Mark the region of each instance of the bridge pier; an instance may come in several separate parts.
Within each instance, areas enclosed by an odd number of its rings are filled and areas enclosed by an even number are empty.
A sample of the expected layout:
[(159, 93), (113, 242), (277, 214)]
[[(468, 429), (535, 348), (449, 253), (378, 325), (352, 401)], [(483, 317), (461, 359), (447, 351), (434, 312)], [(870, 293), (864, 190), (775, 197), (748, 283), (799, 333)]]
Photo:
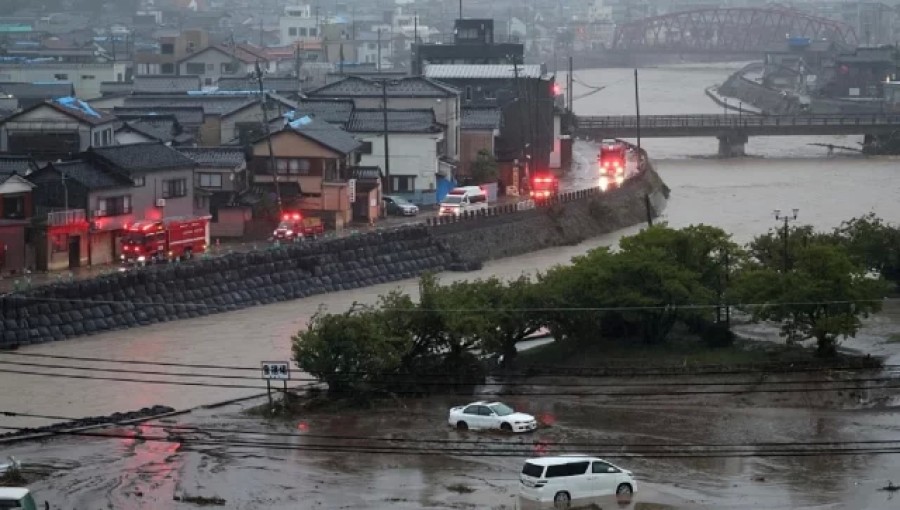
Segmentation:
[(745, 146), (749, 139), (746, 134), (737, 132), (730, 132), (732, 133), (721, 134), (717, 136), (719, 143), (718, 155), (722, 158), (742, 157), (746, 155)]

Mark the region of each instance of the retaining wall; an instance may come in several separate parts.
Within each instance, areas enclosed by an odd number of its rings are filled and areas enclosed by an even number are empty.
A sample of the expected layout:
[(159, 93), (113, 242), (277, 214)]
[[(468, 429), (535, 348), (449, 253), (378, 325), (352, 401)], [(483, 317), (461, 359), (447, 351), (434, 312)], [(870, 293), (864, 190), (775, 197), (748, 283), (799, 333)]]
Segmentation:
[(413, 226), (344, 238), (317, 241), (172, 265), (155, 266), (79, 281), (53, 284), (0, 297), (0, 348), (61, 340), (101, 332), (208, 315), (329, 292), (356, 288), (415, 277), (426, 271), (476, 268), (479, 262), (577, 242), (646, 221), (648, 216), (662, 213), (669, 191), (654, 170), (649, 168), (617, 189), (601, 192), (597, 189), (564, 194), (548, 205), (524, 211), (494, 210), (487, 216), (445, 223)]

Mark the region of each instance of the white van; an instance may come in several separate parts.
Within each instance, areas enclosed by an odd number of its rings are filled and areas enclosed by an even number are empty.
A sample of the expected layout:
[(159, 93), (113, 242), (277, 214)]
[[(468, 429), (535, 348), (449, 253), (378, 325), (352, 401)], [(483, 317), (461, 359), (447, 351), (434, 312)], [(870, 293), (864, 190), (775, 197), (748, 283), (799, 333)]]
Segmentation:
[(27, 488), (0, 488), (0, 509), (37, 510), (35, 502), (30, 492)]
[(438, 214), (440, 216), (460, 216), (466, 213), (471, 213), (487, 209), (488, 205), (488, 196), (484, 189), (478, 186), (465, 186), (452, 189), (440, 203)]
[(550, 508), (563, 509), (588, 504), (600, 497), (614, 495), (624, 500), (629, 500), (636, 491), (636, 482), (632, 472), (621, 468), (599, 458), (581, 455), (567, 455), (563, 456), (534, 458), (526, 460), (520, 475), (520, 498), (525, 502), (535, 502), (539, 508)]

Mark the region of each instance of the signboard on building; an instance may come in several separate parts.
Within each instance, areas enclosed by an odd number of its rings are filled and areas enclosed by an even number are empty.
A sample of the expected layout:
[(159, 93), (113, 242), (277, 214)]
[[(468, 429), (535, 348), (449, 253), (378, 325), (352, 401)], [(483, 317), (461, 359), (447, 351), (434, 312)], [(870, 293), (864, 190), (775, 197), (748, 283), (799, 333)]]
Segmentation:
[(348, 181), (349, 199), (350, 203), (355, 203), (356, 199), (356, 179), (349, 179)]

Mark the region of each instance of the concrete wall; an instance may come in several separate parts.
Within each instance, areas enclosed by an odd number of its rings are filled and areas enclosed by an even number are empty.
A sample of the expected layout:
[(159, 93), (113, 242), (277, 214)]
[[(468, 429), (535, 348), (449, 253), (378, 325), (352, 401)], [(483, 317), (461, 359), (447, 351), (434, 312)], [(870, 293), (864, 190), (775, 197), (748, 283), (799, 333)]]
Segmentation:
[[(108, 275), (91, 280), (54, 284), (0, 298), (0, 348), (65, 339), (113, 329), (121, 329), (205, 315), (415, 277), (425, 271), (472, 268), (479, 261), (524, 253), (554, 246), (572, 244), (591, 237), (646, 221), (648, 198), (651, 214), (657, 215), (664, 209), (669, 190), (651, 168), (619, 188), (602, 193), (595, 189), (562, 195), (558, 202), (542, 208), (516, 212), (492, 209), (493, 215), (430, 226), (420, 225), (389, 231), (376, 231), (363, 235), (284, 246), (278, 249), (235, 254)], [(179, 303), (196, 303), (204, 306), (180, 307)]]

